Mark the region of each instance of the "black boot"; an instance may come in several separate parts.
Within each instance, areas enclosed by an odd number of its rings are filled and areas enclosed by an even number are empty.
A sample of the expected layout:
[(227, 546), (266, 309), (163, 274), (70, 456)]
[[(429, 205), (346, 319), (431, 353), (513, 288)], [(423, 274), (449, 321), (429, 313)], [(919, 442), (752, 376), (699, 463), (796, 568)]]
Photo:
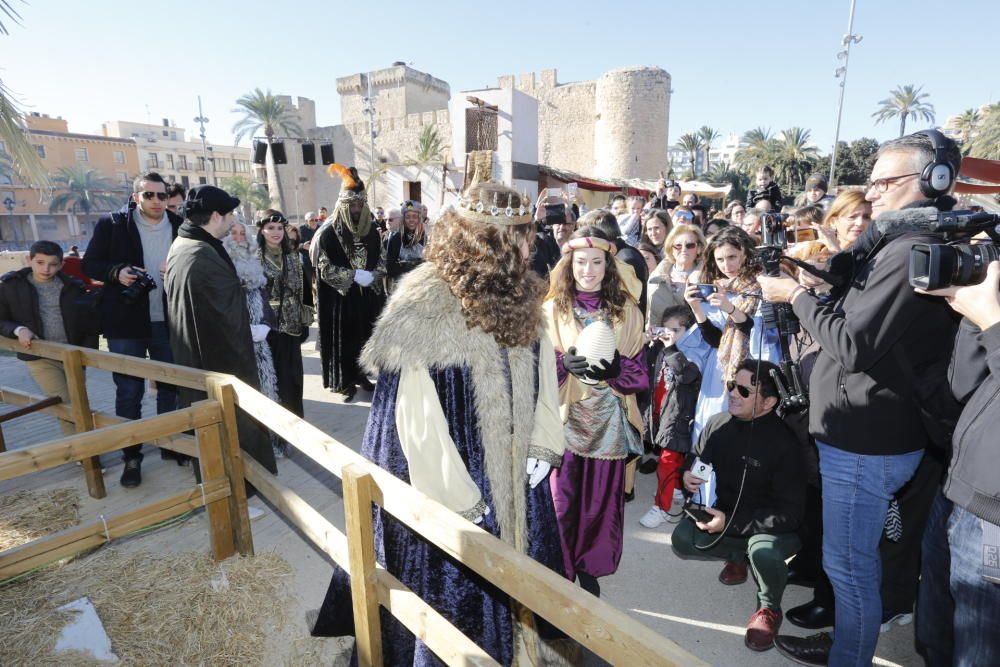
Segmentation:
[(779, 653), (799, 664), (811, 666), (824, 666), (828, 663), (833, 641), (829, 633), (818, 633), (805, 638), (782, 635), (778, 635), (774, 641), (774, 646)]
[(582, 572), (578, 572), (578, 577), (581, 588), (590, 593), (596, 597), (600, 598), (600, 585), (597, 578)]
[(835, 617), (835, 613), (834, 609), (822, 606), (815, 599), (807, 603), (791, 609), (786, 612), (785, 617), (790, 622), (799, 627), (817, 630), (834, 626)]
[(127, 488), (131, 488), (138, 487), (141, 483), (141, 465), (142, 457), (136, 458), (125, 459), (124, 468), (120, 480), (120, 486)]

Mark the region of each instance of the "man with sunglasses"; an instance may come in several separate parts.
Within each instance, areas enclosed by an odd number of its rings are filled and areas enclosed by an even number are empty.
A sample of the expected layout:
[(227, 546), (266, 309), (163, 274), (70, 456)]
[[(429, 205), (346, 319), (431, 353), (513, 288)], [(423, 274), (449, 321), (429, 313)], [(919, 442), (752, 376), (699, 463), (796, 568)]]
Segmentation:
[[(82, 262), (82, 270), (89, 278), (105, 283), (101, 301), (102, 328), (111, 352), (168, 362), (173, 361), (167, 332), (164, 281), (167, 254), (182, 222), (181, 217), (167, 210), (169, 196), (167, 183), (157, 172), (148, 172), (134, 179), (132, 197), (123, 208), (99, 219)], [(113, 377), (116, 387), (115, 413), (128, 419), (140, 419), (145, 379), (114, 373)], [(141, 443), (123, 449), (124, 467), (120, 482), (123, 487), (137, 487), (141, 482)], [(170, 385), (157, 384), (157, 415), (177, 409), (177, 389)], [(139, 272), (147, 273), (155, 282), (155, 289), (124, 292), (136, 282)]]
[[(800, 447), (793, 433), (774, 412), (778, 402), (778, 391), (770, 373), (779, 369), (774, 364), (749, 358), (739, 365), (735, 378), (726, 385), (729, 396), (728, 411), (712, 416), (699, 436), (696, 452), (701, 461), (712, 464), (715, 473), (717, 499), (714, 507), (705, 507), (712, 519), (704, 523), (685, 515), (674, 531), (670, 540), (674, 553), (683, 559), (724, 560), (726, 564), (718, 579), (725, 585), (743, 584), (748, 577), (748, 569), (752, 566), (758, 587), (758, 608), (749, 620), (745, 636), (745, 645), (756, 652), (770, 649), (782, 620), (781, 602), (788, 575), (786, 560), (796, 553), (801, 544), (796, 533), (805, 499), (805, 484)], [(682, 474), (686, 492), (694, 493), (704, 482), (691, 473), (690, 468)]]
[[(918, 576), (920, 540), (942, 472), (941, 452), (933, 447), (922, 415), (937, 411), (946, 401), (926, 398), (942, 385), (947, 392), (946, 371), (957, 326), (945, 303), (913, 292), (908, 283), (909, 252), (914, 243), (940, 243), (941, 237), (927, 231), (938, 210), (950, 209), (956, 201), (950, 197), (962, 158), (956, 143), (937, 132), (924, 131), (887, 142), (879, 149), (865, 197), (873, 206), (874, 222), (850, 248), (834, 257), (830, 267), (838, 282), (830, 301), (819, 301), (791, 278), (758, 277), (768, 302), (789, 302), (801, 323), (821, 347), (810, 381), (810, 432), (817, 444), (822, 485), (823, 567), (833, 587), (836, 610), (812, 609), (813, 628), (836, 625), (833, 638), (823, 632), (808, 638), (779, 636), (775, 643), (779, 651), (801, 664), (870, 665), (882, 625), (912, 614)], [(890, 503), (898, 496), (903, 537), (880, 546)], [(805, 618), (807, 609), (790, 610), (789, 617)]]

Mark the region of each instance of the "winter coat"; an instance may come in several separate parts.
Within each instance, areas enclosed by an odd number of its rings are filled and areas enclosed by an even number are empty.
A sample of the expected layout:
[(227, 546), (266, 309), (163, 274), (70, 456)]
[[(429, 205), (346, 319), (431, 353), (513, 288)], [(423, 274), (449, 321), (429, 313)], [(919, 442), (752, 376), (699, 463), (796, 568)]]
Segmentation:
[(756, 205), (759, 201), (767, 200), (772, 204), (773, 210), (779, 211), (783, 204), (783, 196), (777, 183), (773, 181), (766, 187), (762, 191), (755, 188), (749, 191), (747, 201), (747, 208), (751, 208)]
[[(29, 279), (32, 272), (29, 267), (7, 273), (0, 278), (0, 335), (10, 338), (16, 338), (15, 331), (19, 326), (25, 326), (41, 339), (44, 330), (37, 291)], [(52, 279), (61, 281), (63, 285), (60, 295), (60, 308), (68, 344), (93, 348), (97, 348), (100, 318), (95, 307), (95, 295), (88, 293), (82, 282), (60, 272)], [(38, 357), (18, 352), (17, 358), (28, 361), (38, 359)]]
[(996, 475), (997, 463), (1000, 459), (1000, 351), (1000, 323), (982, 332), (967, 320), (961, 324), (954, 348), (949, 376), (952, 391), (959, 400), (967, 401), (954, 432), (951, 464), (944, 488), (945, 495), (956, 504), (992, 524), (1000, 525), (1000, 476)]
[[(650, 401), (644, 415), (647, 439), (658, 447), (682, 453), (690, 452), (692, 445), (692, 432), (695, 412), (700, 386), (701, 374), (696, 364), (691, 361), (675, 346), (665, 347), (658, 341), (647, 352), (647, 358), (654, 359), (651, 365), (650, 388)], [(668, 386), (667, 399), (661, 407), (658, 423), (653, 418), (656, 388), (664, 364), (673, 372), (673, 384)]]
[(647, 289), (648, 269), (645, 260), (639, 251), (629, 245), (622, 239), (619, 238), (614, 240), (617, 250), (617, 258), (628, 264), (634, 269), (636, 276), (640, 281), (642, 285), (642, 290), (638, 303), (640, 311), (645, 318), (647, 303)]
[[(94, 233), (82, 260), (82, 270), (89, 278), (105, 283), (101, 301), (101, 308), (103, 332), (106, 338), (149, 338), (153, 334), (149, 314), (149, 297), (160, 298), (166, 303), (166, 295), (155, 290), (151, 293), (144, 293), (133, 304), (127, 304), (121, 295), (126, 288), (118, 282), (118, 274), (122, 268), (130, 266), (142, 267), (155, 272), (159, 267), (147, 267), (144, 263), (142, 243), (138, 229), (132, 217), (136, 204), (131, 200), (123, 208), (99, 219), (94, 229)], [(173, 213), (165, 211), (174, 239), (183, 220)]]

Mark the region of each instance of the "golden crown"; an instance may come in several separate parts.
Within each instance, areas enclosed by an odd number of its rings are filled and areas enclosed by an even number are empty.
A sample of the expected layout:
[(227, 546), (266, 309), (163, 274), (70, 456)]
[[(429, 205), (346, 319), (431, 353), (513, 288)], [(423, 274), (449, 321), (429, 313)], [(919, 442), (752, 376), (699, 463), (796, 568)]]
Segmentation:
[(474, 221), (486, 224), (506, 225), (511, 226), (531, 223), (534, 219), (530, 208), (523, 205), (527, 201), (527, 193), (520, 195), (521, 204), (515, 208), (509, 205), (502, 207), (499, 202), (500, 193), (494, 192), (492, 203), (481, 201), (474, 201), (465, 194), (459, 199), (458, 206), (459, 213), (464, 217)]

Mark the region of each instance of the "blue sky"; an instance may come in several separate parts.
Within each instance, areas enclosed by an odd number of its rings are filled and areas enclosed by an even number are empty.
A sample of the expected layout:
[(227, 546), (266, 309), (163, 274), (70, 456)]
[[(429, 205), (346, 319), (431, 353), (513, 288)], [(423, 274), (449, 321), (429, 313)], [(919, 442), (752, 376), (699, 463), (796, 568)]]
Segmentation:
[[(725, 133), (763, 126), (777, 131), (796, 124), (811, 129), (814, 142), (826, 153), (833, 139), (838, 88), (833, 75), (841, 36), (846, 32), (849, 0), (776, 0), (769, 2), (592, 2), (354, 2), (215, 0), (135, 3), (116, 0), (31, 0), (20, 8), (24, 22), (0, 40), (0, 76), (31, 110), (68, 118), (72, 131), (95, 132), (104, 120), (174, 119), (193, 136), (198, 94), (203, 97), (210, 141), (231, 142), (234, 99), (256, 86), (316, 100), (319, 125), (340, 122), (336, 77), (386, 66), (399, 59), (450, 83), (452, 93), (496, 84), (497, 76), (556, 68), (561, 82), (595, 78), (607, 70), (635, 64), (660, 66), (672, 74), (674, 92), (670, 112), (670, 141), (706, 123)], [(875, 127), (870, 114), (896, 84), (922, 84), (936, 110), (938, 123), (967, 108), (1000, 101), (999, 0), (858, 0), (854, 30), (864, 41), (853, 47), (841, 139), (871, 136), (883, 141), (898, 133), (895, 123)], [(288, 26), (277, 39), (268, 26)]]

